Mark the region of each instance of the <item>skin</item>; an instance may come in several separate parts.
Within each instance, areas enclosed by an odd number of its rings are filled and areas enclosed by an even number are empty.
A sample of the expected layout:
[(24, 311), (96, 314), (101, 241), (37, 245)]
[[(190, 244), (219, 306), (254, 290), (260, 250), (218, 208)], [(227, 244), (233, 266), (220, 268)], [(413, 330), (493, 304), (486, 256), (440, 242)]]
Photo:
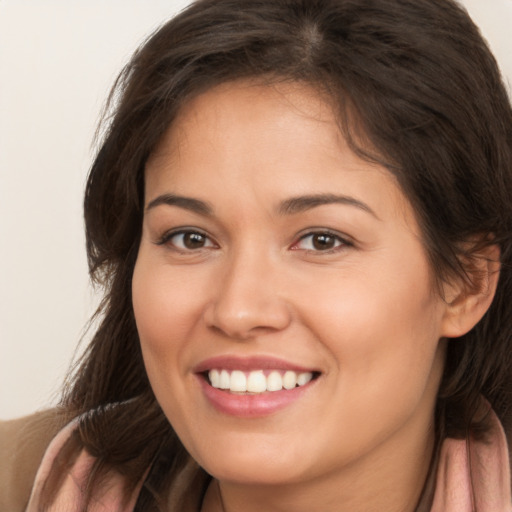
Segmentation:
[[(221, 510), (221, 495), (225, 511), (413, 511), (421, 493), (433, 449), (434, 406), (443, 366), (446, 336), (457, 334), (468, 327), (459, 321), (451, 301), (441, 299), (435, 289), (414, 212), (392, 175), (381, 167), (361, 160), (350, 151), (337, 128), (331, 109), (313, 90), (301, 84), (266, 86), (237, 81), (211, 89), (187, 103), (150, 158), (146, 170), (143, 234), (133, 278), (133, 305), (147, 372), (157, 399), (190, 454), (216, 479), (206, 495), (203, 510)], [(206, 358), (223, 355), (276, 357), (321, 372), (319, 376), (299, 399), (271, 415), (258, 418), (242, 418), (221, 413), (206, 399), (193, 368)], [(290, 213), (282, 212), (283, 201), (311, 194), (338, 194), (360, 202), (321, 204)], [(180, 205), (150, 204), (165, 193), (201, 200), (211, 207), (210, 215)], [(181, 227), (206, 235), (199, 247), (187, 249), (182, 236), (164, 236)], [(331, 233), (333, 246), (326, 250), (314, 248), (311, 233)]]

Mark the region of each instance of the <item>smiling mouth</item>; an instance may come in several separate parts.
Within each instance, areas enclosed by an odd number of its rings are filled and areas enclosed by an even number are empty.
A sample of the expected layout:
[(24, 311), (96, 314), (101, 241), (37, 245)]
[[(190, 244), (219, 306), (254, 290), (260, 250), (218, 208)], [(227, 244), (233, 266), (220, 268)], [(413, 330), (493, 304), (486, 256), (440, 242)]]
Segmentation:
[(290, 390), (295, 388), (304, 386), (319, 376), (319, 372), (298, 372), (289, 370), (285, 371), (281, 370), (259, 370), (247, 371), (222, 369), (213, 369), (203, 373), (206, 380), (213, 388), (231, 393), (242, 394), (255, 394), (270, 393), (285, 390)]

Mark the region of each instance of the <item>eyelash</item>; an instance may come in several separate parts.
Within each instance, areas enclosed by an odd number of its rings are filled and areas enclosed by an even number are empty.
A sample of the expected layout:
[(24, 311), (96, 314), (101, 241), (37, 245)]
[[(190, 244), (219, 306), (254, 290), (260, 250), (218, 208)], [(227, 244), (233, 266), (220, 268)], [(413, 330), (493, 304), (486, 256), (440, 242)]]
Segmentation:
[[(170, 244), (173, 248), (179, 252), (184, 253), (189, 253), (205, 248), (216, 247), (216, 245), (209, 236), (205, 233), (201, 231), (194, 229), (181, 229), (167, 232), (155, 243), (158, 245), (165, 245)], [(205, 241), (209, 241), (210, 244), (202, 247), (196, 248), (192, 248), (180, 247), (170, 241), (175, 237), (181, 236), (184, 237), (185, 235), (196, 236), (202, 237)]]
[[(336, 253), (354, 245), (354, 244), (345, 237), (335, 232), (323, 229), (318, 229), (304, 234), (292, 245), (291, 250), (303, 250), (310, 254), (331, 254)], [(314, 239), (315, 236), (320, 237), (325, 237), (334, 240), (335, 246), (327, 249), (303, 248), (303, 249), (296, 247), (301, 243), (309, 238)], [(313, 239), (312, 243), (314, 244)]]
[[(302, 250), (310, 254), (332, 254), (343, 250), (354, 245), (351, 241), (337, 233), (324, 229), (319, 229), (301, 235), (297, 241), (293, 243), (290, 249), (295, 251)], [(193, 229), (181, 229), (167, 232), (156, 241), (156, 245), (162, 246), (170, 244), (174, 250), (184, 254), (198, 251), (202, 249), (215, 248), (219, 246), (205, 233), (199, 230)], [(327, 249), (303, 248), (297, 246), (309, 238), (313, 239), (314, 236), (323, 237), (334, 240), (335, 246)], [(186, 235), (197, 236), (205, 240), (207, 245), (195, 248), (180, 247), (175, 243), (171, 242), (173, 238), (180, 236), (184, 237)]]

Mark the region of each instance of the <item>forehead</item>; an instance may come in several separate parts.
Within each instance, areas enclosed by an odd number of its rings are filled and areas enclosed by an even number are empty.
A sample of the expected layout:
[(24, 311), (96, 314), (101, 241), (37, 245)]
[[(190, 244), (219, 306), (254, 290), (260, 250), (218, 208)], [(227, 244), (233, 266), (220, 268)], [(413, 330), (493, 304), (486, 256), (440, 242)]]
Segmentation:
[[(295, 136), (287, 141), (293, 145), (293, 139), (297, 140), (304, 130), (323, 123), (328, 130), (324, 130), (323, 136), (326, 150), (344, 142), (340, 131), (334, 121), (333, 110), (317, 91), (307, 84), (291, 82), (266, 85), (250, 80), (240, 80), (221, 84), (191, 98), (182, 105), (171, 125), (151, 154), (148, 167), (158, 166), (159, 161), (163, 162), (177, 156), (177, 152), (192, 144), (198, 149), (218, 138), (227, 143), (240, 144), (243, 140), (225, 139), (233, 126), (243, 127), (245, 143), (247, 147), (256, 142), (265, 142), (264, 135), (268, 136), (267, 142), (271, 141), (275, 132), (290, 131)], [(281, 144), (285, 141), (281, 138)]]
[(379, 206), (386, 202), (401, 208), (407, 203), (392, 174), (381, 166), (362, 160), (351, 151), (340, 130), (331, 105), (310, 86), (297, 83), (284, 83), (271, 86), (245, 82), (231, 82), (215, 87), (187, 102), (152, 154), (146, 166), (146, 204), (155, 194), (168, 192), (190, 195), (209, 202), (218, 198), (225, 202), (228, 190), (239, 199), (258, 194), (270, 202), (280, 200), (285, 196), (330, 193), (334, 187), (337, 193), (364, 197)]

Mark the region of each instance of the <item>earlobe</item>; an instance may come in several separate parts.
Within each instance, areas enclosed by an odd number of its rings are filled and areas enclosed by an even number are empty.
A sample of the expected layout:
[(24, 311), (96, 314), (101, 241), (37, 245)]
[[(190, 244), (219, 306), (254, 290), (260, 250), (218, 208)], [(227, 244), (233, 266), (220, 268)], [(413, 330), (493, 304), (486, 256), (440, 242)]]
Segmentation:
[(448, 283), (444, 286), (446, 307), (443, 319), (441, 336), (448, 338), (454, 338), (462, 336), (471, 330), (481, 319), (489, 308), (494, 298), (500, 273), (500, 250), (498, 245), (490, 245), (472, 255), (470, 263), (465, 267), (470, 282), (460, 279), (455, 283)]

